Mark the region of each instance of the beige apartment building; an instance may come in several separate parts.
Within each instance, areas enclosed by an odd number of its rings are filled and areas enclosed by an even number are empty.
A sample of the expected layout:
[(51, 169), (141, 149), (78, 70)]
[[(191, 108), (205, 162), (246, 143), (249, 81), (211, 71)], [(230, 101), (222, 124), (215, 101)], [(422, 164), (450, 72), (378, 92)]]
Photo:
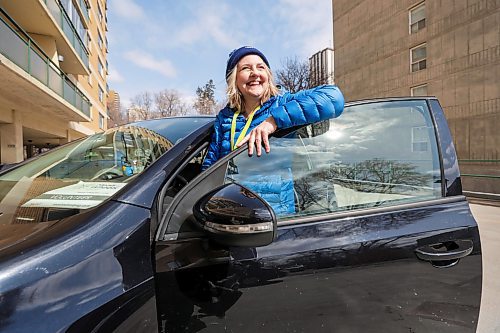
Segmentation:
[(335, 55), (335, 79), (348, 100), (393, 96), (424, 95), (436, 96), (443, 107), (453, 135), (459, 159), (465, 190), (500, 193), (500, 0), (333, 0)]
[(121, 109), (120, 97), (118, 92), (113, 90), (109, 90), (107, 101), (107, 105), (108, 121), (108, 128), (116, 127), (125, 123), (124, 117), (122, 116)]
[(105, 130), (107, 126), (106, 100), (107, 96), (107, 38), (106, 0), (0, 0), (0, 164), (19, 162), (41, 151), (96, 132)]

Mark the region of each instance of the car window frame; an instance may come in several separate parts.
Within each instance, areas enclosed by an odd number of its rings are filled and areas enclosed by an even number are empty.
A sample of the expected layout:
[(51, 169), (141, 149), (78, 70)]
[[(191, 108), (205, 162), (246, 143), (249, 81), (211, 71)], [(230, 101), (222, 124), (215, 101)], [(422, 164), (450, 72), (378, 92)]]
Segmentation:
[[(376, 116), (380, 111), (392, 118), (396, 118), (400, 124), (395, 129), (400, 129), (399, 135), (412, 134), (408, 131), (413, 129), (414, 124), (411, 123), (416, 120), (426, 131), (426, 135), (428, 144), (428, 148), (423, 156), (418, 157), (414, 160), (412, 159), (408, 161), (416, 166), (421, 161), (428, 160), (430, 164), (428, 166), (421, 175), (428, 174), (428, 183), (424, 186), (429, 186), (430, 191), (427, 195), (406, 193), (414, 199), (402, 200), (381, 199), (378, 203), (373, 202), (375, 207), (382, 206), (394, 206), (421, 201), (435, 200), (443, 197), (443, 187), (437, 183), (442, 183), (441, 160), (438, 140), (436, 138), (436, 128), (430, 107), (425, 101), (414, 99), (399, 100), (388, 102), (384, 100), (380, 101), (378, 100), (365, 103), (359, 103), (352, 107), (357, 108), (355, 115), (359, 114), (361, 118), (365, 112), (370, 112), (370, 116)], [(268, 172), (264, 171), (260, 174), (257, 170), (254, 162), (247, 162), (244, 155), (242, 160), (241, 155), (236, 158), (235, 164), (243, 170), (243, 175), (238, 176), (234, 180), (232, 176), (227, 176), (226, 182), (238, 182), (238, 177), (242, 183), (239, 185), (245, 185), (247, 178), (253, 174), (246, 171), (250, 168), (264, 177), (267, 175), (274, 175), (274, 170), (269, 174), (269, 165), (273, 164), (273, 160), (265, 160), (262, 168)], [(298, 210), (291, 214), (287, 213), (280, 217), (279, 223), (283, 222), (288, 219), (295, 220), (302, 216), (306, 216), (323, 215), (336, 212), (337, 209), (327, 210), (329, 209), (308, 211), (306, 207), (306, 211), (302, 213)], [(413, 148), (404, 146), (400, 148), (395, 148), (384, 153), (382, 159), (386, 158), (388, 162), (394, 161), (396, 162), (400, 161), (405, 162), (405, 158), (409, 158), (407, 150)], [(313, 126), (317, 124), (322, 128), (321, 121), (316, 123), (298, 127), (294, 136), (297, 141), (300, 139), (305, 150), (307, 150), (301, 135), (303, 131), (306, 136), (304, 140), (314, 138), (309, 134), (314, 132)], [(398, 112), (399, 108), (409, 108), (419, 112), (420, 114), (417, 119), (408, 118), (404, 113), (402, 118), (396, 115), (390, 115), (394, 112)], [(368, 206), (361, 204), (337, 210), (340, 211), (350, 211), (368, 208), (370, 204), (368, 201)], [(348, 160), (353, 157), (358, 155), (353, 147), (352, 149), (344, 151), (342, 157)], [(378, 142), (383, 137), (378, 135), (373, 138)], [(328, 145), (321, 137), (318, 142)], [(350, 118), (350, 121), (356, 122), (357, 116)], [(374, 155), (370, 158), (378, 159), (378, 155)], [(405, 143), (410, 145), (414, 142), (412, 140)], [(380, 193), (374, 190), (369, 192), (375, 194)], [(345, 111), (351, 115), (355, 110), (350, 111)], [(328, 182), (333, 185), (333, 178)], [(301, 203), (296, 201), (296, 207)], [(345, 122), (339, 126), (346, 126)], [(312, 163), (308, 160), (307, 166)], [(300, 186), (296, 188), (299, 193)], [(305, 158), (303, 161), (298, 163), (305, 163)], [(293, 165), (292, 160), (288, 164)], [(298, 180), (294, 176), (294, 182)], [(277, 144), (278, 148), (283, 145)], [(309, 185), (316, 185), (314, 182)], [(335, 118), (332, 123), (336, 123)], [(385, 136), (383, 140), (388, 140)], [(309, 159), (309, 154), (305, 155)], [(328, 122), (333, 120), (324, 120)], [(360, 128), (354, 127), (355, 130)], [(295, 151), (289, 153), (294, 154)], [(301, 144), (297, 143), (298, 147)], [(292, 146), (297, 146), (293, 143)], [(315, 173), (313, 170), (311, 174)], [(296, 200), (298, 199), (296, 194)], [(377, 182), (377, 180), (372, 181)]]
[[(465, 200), (465, 196), (461, 195), (446, 197), (446, 185), (444, 181), (443, 159), (440, 139), (434, 112), (429, 102), (429, 98), (396, 98), (392, 99), (379, 99), (359, 101), (351, 103), (347, 103), (346, 108), (359, 105), (395, 101), (399, 102), (421, 100), (425, 101), (435, 137), (437, 158), (437, 162), (440, 168), (440, 197), (408, 203), (403, 203), (379, 207), (357, 208), (353, 210), (328, 212), (306, 216), (295, 216), (289, 219), (277, 222), (278, 228), (284, 226), (318, 222), (328, 220), (334, 220), (347, 217), (356, 217), (364, 215), (384, 213), (410, 209), (415, 209), (433, 205), (440, 205), (446, 203), (457, 202)], [(222, 167), (225, 175), (229, 161), (236, 156), (241, 154), (247, 151), (247, 146), (244, 145), (225, 156), (219, 160), (207, 170), (203, 171), (184, 187), (174, 198), (170, 207), (160, 215), (161, 220), (155, 238), (156, 241), (165, 241), (178, 239), (180, 234), (189, 237), (189, 233), (195, 236), (203, 235), (203, 232), (178, 232), (167, 233), (174, 211), (180, 203), (189, 193), (213, 174), (219, 172)], [(271, 136), (278, 138), (309, 125), (309, 124), (279, 130)], [(196, 202), (203, 194), (198, 196)], [(219, 186), (224, 185), (223, 181)], [(176, 205), (174, 210), (174, 201)]]
[[(242, 146), (219, 160), (207, 169), (201, 172), (187, 184), (176, 194), (168, 208), (163, 213), (162, 208), (164, 198), (160, 197), (158, 200), (158, 204), (157, 208), (160, 212), (159, 216), (160, 218), (158, 229), (155, 236), (155, 240), (159, 241), (176, 239), (179, 232), (173, 233), (167, 233), (172, 236), (165, 238), (169, 227), (171, 223), (171, 219), (175, 210), (181, 202), (190, 192), (194, 188), (207, 179), (211, 180), (209, 177), (223, 169), (224, 171), (224, 175), (228, 163), (231, 158), (246, 150), (246, 147)], [(186, 166), (189, 162), (196, 154), (191, 154), (183, 160), (182, 165)], [(163, 186), (160, 192), (160, 195), (165, 195), (168, 186)], [(180, 167), (178, 172), (180, 172), (181, 168)], [(203, 194), (198, 197), (199, 199)]]

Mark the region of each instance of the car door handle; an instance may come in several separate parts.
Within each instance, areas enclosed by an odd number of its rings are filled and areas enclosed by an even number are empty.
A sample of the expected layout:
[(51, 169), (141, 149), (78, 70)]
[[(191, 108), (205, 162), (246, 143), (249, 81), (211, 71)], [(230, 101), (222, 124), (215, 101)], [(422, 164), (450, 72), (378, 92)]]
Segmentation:
[(423, 260), (430, 261), (441, 261), (456, 260), (464, 257), (470, 254), (473, 250), (473, 240), (455, 240), (453, 241), (447, 241), (445, 242), (427, 245), (420, 247), (415, 250), (417, 257)]

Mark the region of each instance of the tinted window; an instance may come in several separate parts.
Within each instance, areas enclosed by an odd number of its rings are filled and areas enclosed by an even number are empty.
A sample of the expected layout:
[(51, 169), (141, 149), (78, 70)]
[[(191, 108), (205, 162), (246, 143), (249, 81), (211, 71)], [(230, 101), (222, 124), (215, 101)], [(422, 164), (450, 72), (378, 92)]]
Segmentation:
[(372, 103), (348, 107), (340, 117), (305, 127), (291, 133), (285, 137), (271, 139), (271, 153), (258, 158), (243, 153), (234, 158), (227, 171), (226, 182), (237, 182), (248, 187), (268, 201), (280, 219), (371, 207), (382, 206), (433, 199), (441, 196), (440, 167), (433, 125), (425, 101), (394, 102)]

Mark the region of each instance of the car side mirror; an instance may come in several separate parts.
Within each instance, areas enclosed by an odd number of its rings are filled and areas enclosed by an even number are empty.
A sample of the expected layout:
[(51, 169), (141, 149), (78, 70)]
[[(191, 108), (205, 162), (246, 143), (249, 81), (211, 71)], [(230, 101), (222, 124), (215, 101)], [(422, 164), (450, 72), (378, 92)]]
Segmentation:
[(255, 247), (262, 246), (270, 244), (275, 238), (277, 226), (276, 217), (271, 207), (260, 197), (241, 185), (235, 183), (231, 183), (218, 188), (208, 193), (198, 200), (194, 206), (193, 211), (196, 222), (199, 226), (209, 233), (211, 239), (226, 246)]

